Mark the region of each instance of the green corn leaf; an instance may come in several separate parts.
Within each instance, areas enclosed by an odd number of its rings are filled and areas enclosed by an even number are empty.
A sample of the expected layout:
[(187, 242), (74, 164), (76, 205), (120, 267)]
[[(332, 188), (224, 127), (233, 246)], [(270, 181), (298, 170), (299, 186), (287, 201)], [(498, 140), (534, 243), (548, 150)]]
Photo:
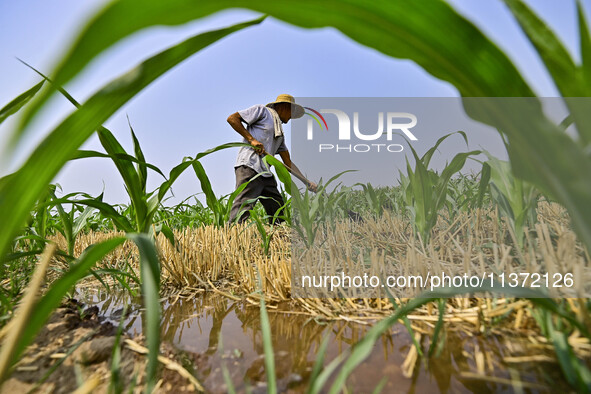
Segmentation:
[(157, 201), (156, 206), (163, 200), (166, 193), (171, 189), (173, 184), (176, 180), (187, 168), (191, 166), (192, 162), (192, 158), (184, 158), (182, 163), (176, 166), (170, 171), (167, 179), (162, 183), (158, 189), (158, 194), (151, 198)]
[[(532, 97), (533, 93), (506, 55), (472, 24), (458, 14), (443, 0), (389, 3), (348, 0), (339, 2), (337, 7), (331, 2), (320, 2), (309, 0), (281, 4), (262, 0), (201, 2), (197, 5), (189, 0), (177, 0), (170, 2), (127, 0), (112, 3), (88, 25), (56, 72), (56, 81), (61, 85), (73, 77), (98, 54), (133, 32), (158, 24), (171, 25), (180, 24), (227, 7), (245, 7), (264, 12), (293, 24), (307, 28), (333, 26), (354, 40), (394, 57), (411, 59), (433, 75), (453, 84), (463, 97)], [(585, 206), (591, 195), (591, 160), (568, 136), (554, 132), (556, 128), (545, 119), (539, 107), (525, 111), (489, 101), (483, 108), (470, 108), (471, 104), (464, 99), (465, 107), (473, 118), (494, 126), (506, 133), (509, 143), (509, 154), (516, 174), (533, 183), (565, 205), (571, 216), (578, 234), (585, 244), (591, 247), (591, 213)], [(121, 23), (135, 6), (143, 9), (143, 16), (127, 23)], [(479, 56), (473, 56), (473, 48), (478, 48)], [(111, 26), (122, 26), (115, 30)]]
[[(133, 139), (136, 157), (128, 155), (109, 130), (101, 126), (98, 131), (100, 141), (109, 154), (105, 156), (112, 159), (122, 176), (136, 213), (136, 228), (141, 229), (145, 229), (145, 220), (146, 212), (144, 195), (146, 191), (147, 171), (147, 166), (158, 172), (163, 176), (162, 172), (154, 166), (146, 163), (138, 141), (132, 128), (128, 117), (128, 121)], [(87, 151), (79, 151), (73, 158), (94, 157), (106, 157), (97, 152)], [(81, 106), (66, 90), (61, 87), (57, 89), (77, 108)], [(53, 82), (45, 75), (25, 62), (23, 62), (26, 66), (31, 68), (46, 80), (51, 83)], [(137, 162), (137, 172), (135, 171), (133, 165), (126, 160)], [(119, 160), (123, 157), (123, 161)]]
[[(128, 121), (133, 139), (136, 157), (128, 155), (109, 130), (101, 126), (98, 130), (99, 138), (103, 146), (108, 153), (107, 157), (112, 159), (120, 173), (126, 186), (126, 190), (132, 202), (136, 217), (135, 221), (137, 230), (146, 231), (149, 224), (146, 215), (148, 210), (145, 203), (145, 199), (147, 171), (144, 157), (128, 117)], [(73, 158), (92, 157), (105, 157), (97, 152), (91, 153), (93, 151), (80, 151)], [(64, 89), (58, 86), (58, 90), (78, 109), (82, 106)], [(21, 61), (28, 67), (32, 69), (49, 82), (54, 84), (47, 76), (25, 62)], [(128, 159), (137, 163), (137, 172)], [(161, 170), (156, 170), (161, 174)]]
[(89, 269), (89, 275), (87, 275), (87, 277), (92, 276), (104, 287), (107, 292), (110, 292), (110, 287), (100, 276), (95, 270)]
[[(0, 259), (0, 263), (4, 263), (25, 257), (39, 255), (43, 253), (43, 249), (35, 249), (30, 251), (22, 252), (17, 252), (9, 254)], [(73, 259), (73, 256), (61, 250), (57, 250), (55, 254), (59, 256), (63, 257), (67, 259)], [(31, 236), (26, 238), (39, 240), (42, 244), (46, 244), (50, 242), (45, 239), (41, 239), (40, 237)]]
[(141, 190), (145, 195), (147, 184), (147, 169), (145, 165), (141, 164), (146, 162), (142, 149), (131, 124), (129, 117), (127, 117), (128, 123), (130, 130), (133, 142), (134, 147), (135, 155), (138, 161), (137, 168), (137, 175), (138, 173), (141, 189)]
[(582, 61), (580, 67), (584, 85), (584, 89), (586, 93), (585, 96), (591, 95), (591, 37), (581, 1), (577, 0), (577, 12), (579, 28), (579, 32), (581, 52), (581, 57)]
[(435, 351), (438, 346), (438, 342), (440, 338), (440, 333), (443, 326), (444, 320), (443, 320), (445, 313), (446, 299), (438, 299), (438, 307), (439, 311), (438, 320), (435, 326), (432, 337), (428, 352), (428, 356), (430, 357), (434, 355)]
[(373, 348), (375, 343), (384, 332), (401, 318), (407, 316), (409, 313), (427, 303), (435, 300), (435, 298), (416, 298), (411, 300), (406, 304), (397, 309), (391, 316), (384, 319), (375, 324), (365, 335), (360, 341), (355, 344), (351, 352), (350, 356), (346, 359), (329, 392), (331, 394), (336, 394), (342, 391), (348, 377), (358, 365), (362, 363), (369, 355)]
[(282, 182), (286, 192), (290, 195), (292, 194), (292, 179), (290, 174), (284, 164), (274, 157), (270, 155), (266, 155), (263, 160), (267, 165), (271, 165), (275, 168), (278, 178)]
[(494, 183), (497, 189), (509, 199), (516, 199), (522, 197), (520, 196), (515, 197), (515, 193), (512, 191), (515, 189), (514, 185), (515, 179), (512, 174), (510, 165), (507, 161), (502, 161), (485, 151), (485, 153), (488, 157), (487, 165), (491, 170), (490, 180)]
[(432, 300), (436, 298), (448, 298), (463, 295), (472, 295), (479, 292), (487, 292), (501, 296), (528, 299), (533, 305), (562, 318), (567, 321), (579, 330), (586, 337), (591, 338), (591, 333), (585, 325), (577, 320), (575, 315), (566, 310), (553, 299), (549, 298), (548, 294), (536, 289), (517, 287), (507, 287), (501, 288), (500, 283), (494, 283), (492, 287), (489, 282), (485, 281), (482, 287), (476, 288), (464, 287), (440, 288), (434, 291), (428, 291), (418, 296), (419, 298), (424, 297)]
[[(366, 334), (363, 339), (356, 343), (335, 380), (330, 392), (332, 394), (338, 393), (344, 387), (346, 380), (353, 370), (367, 358), (371, 352), (375, 343), (383, 333), (400, 319), (419, 307), (442, 298), (448, 298), (457, 296), (474, 294), (476, 290), (472, 288), (459, 287), (455, 288), (441, 288), (432, 292), (426, 292), (411, 300), (399, 308), (390, 316), (376, 323)], [(504, 288), (501, 293), (506, 297), (528, 298), (536, 307), (562, 317), (578, 328), (587, 337), (590, 333), (586, 327), (558, 305), (554, 300), (546, 297), (546, 295), (536, 290), (525, 288)], [(496, 287), (486, 284), (478, 289), (482, 292), (499, 293), (500, 286), (497, 282)]]
[[(56, 201), (58, 199), (55, 193), (55, 189), (51, 189), (50, 192), (51, 199), (54, 204), (51, 204), (56, 207), (61, 223), (61, 228), (59, 228), (60, 231), (64, 236), (66, 240), (69, 247), (68, 253), (72, 254), (72, 250), (69, 250), (73, 248), (72, 239), (73, 236), (72, 231), (72, 220), (70, 220), (70, 215), (66, 213), (61, 203)], [(72, 214), (74, 209), (72, 206)]]
[(2, 124), (7, 118), (16, 113), (30, 101), (39, 91), (42, 87), (46, 81), (42, 81), (30, 89), (20, 95), (4, 106), (0, 111), (0, 124)]
[[(332, 26), (358, 42), (394, 57), (411, 59), (436, 77), (452, 83), (464, 97), (532, 97), (533, 93), (506, 55), (474, 26), (442, 0), (426, 0), (419, 2), (402, 2), (390, 3), (347, 0), (338, 3), (307, 0), (290, 3), (267, 2), (262, 0), (201, 2), (197, 5), (189, 0), (177, 0), (170, 2), (127, 0), (112, 3), (88, 25), (56, 72), (56, 81), (61, 85), (73, 77), (98, 54), (133, 32), (158, 24), (173, 25), (180, 24), (227, 7), (245, 7), (262, 12), (296, 25), (309, 28)], [(470, 108), (471, 104), (464, 99), (464, 105), (472, 118), (497, 127), (508, 135), (509, 153), (516, 174), (534, 184), (565, 205), (571, 216), (578, 234), (585, 244), (591, 247), (591, 213), (585, 206), (591, 195), (591, 159), (566, 135), (555, 132), (557, 128), (545, 119), (540, 108), (531, 108), (526, 111), (490, 101), (482, 108)], [(135, 6), (143, 9), (142, 17), (126, 23), (121, 23)], [(473, 48), (478, 48), (479, 56), (473, 56)], [(111, 26), (122, 26), (115, 30)]]
[(66, 197), (55, 199), (42, 204), (42, 206), (52, 206), (55, 204), (63, 204), (67, 203), (83, 205), (98, 209), (105, 217), (111, 220), (119, 230), (127, 232), (133, 232), (134, 230), (133, 226), (125, 216), (121, 214), (112, 206), (102, 201), (102, 198), (98, 198), (78, 199), (74, 200), (70, 199), (66, 195)]
[(160, 227), (159, 231), (162, 232), (169, 241), (172, 244), (170, 245), (176, 246), (176, 242), (173, 231), (172, 230), (170, 227), (164, 224), (161, 224)]
[(262, 287), (262, 281), (260, 272), (257, 272), (258, 276), (258, 287), (261, 294), (260, 301), (260, 317), (261, 331), (263, 343), (264, 359), (265, 369), (267, 380), (267, 392), (271, 394), (277, 393), (277, 384), (276, 380), (274, 355), (272, 341), (271, 327), (265, 303), (265, 298)]
[(569, 53), (555, 34), (522, 0), (504, 0), (505, 4), (509, 7), (522, 29), (536, 49), (554, 80), (561, 93), (565, 96), (572, 96), (576, 97), (583, 96), (577, 78), (573, 78), (577, 73), (575, 64)]
[(484, 197), (488, 187), (491, 175), (491, 166), (487, 163), (483, 163), (479, 185), (477, 203), (477, 207), (482, 207)]
[(142, 289), (143, 302), (146, 309), (146, 337), (149, 353), (148, 352), (147, 377), (147, 383), (146, 392), (151, 393), (153, 388), (156, 383), (156, 376), (160, 343), (160, 304), (159, 300), (160, 280), (160, 264), (154, 242), (147, 234), (128, 234), (127, 238), (131, 239), (137, 245), (140, 255), (140, 269)]
[(466, 161), (469, 156), (474, 156), (479, 154), (482, 152), (479, 150), (474, 150), (474, 151), (458, 153), (452, 160), (444, 169), (441, 174), (440, 181), (444, 181), (447, 187), (447, 183), (454, 174), (458, 173), (464, 166)]
[(515, 220), (515, 215), (510, 201), (494, 182), (490, 183), (491, 189), (491, 193), (493, 194), (493, 198), (498, 205), (500, 210), (504, 216), (513, 221)]
[(154, 165), (138, 159), (126, 153), (120, 153), (112, 155), (96, 151), (88, 150), (77, 150), (76, 152), (70, 160), (76, 160), (86, 158), (105, 158), (122, 160), (126, 160), (135, 163), (139, 166), (148, 168), (156, 172), (164, 178), (166, 179), (166, 177), (162, 171), (158, 167)]
[(372, 394), (380, 394), (385, 386), (387, 384), (388, 380), (385, 376), (384, 378), (382, 378), (378, 384), (374, 389), (372, 392)]
[(318, 354), (317, 362), (315, 363), (313, 372), (316, 370), (317, 366), (322, 370), (315, 379), (310, 378), (310, 382), (307, 393), (311, 394), (315, 394), (323, 392), (324, 387), (332, 374), (343, 361), (346, 357), (346, 353), (341, 353), (331, 361), (328, 365), (324, 366), (322, 364), (325, 352), (325, 349), (324, 352)]
[(438, 139), (435, 145), (432, 147), (422, 156), (421, 160), (423, 163), (425, 167), (429, 167), (430, 161), (432, 157), (432, 156), (439, 146), (439, 145), (449, 137), (455, 134), (460, 134), (463, 138), (466, 144), (466, 147), (468, 147), (468, 141), (465, 132), (461, 131), (457, 131), (457, 132), (450, 133)]
[(155, 213), (158, 206), (168, 192), (172, 187), (173, 184), (182, 173), (195, 162), (210, 154), (221, 150), (236, 147), (249, 146), (251, 145), (243, 143), (226, 143), (199, 153), (198, 153), (194, 159), (190, 157), (185, 157), (182, 163), (176, 166), (170, 171), (168, 179), (159, 186), (158, 193), (151, 197), (148, 203), (149, 207), (148, 217), (151, 217)]
[(86, 227), (88, 220), (93, 212), (94, 212), (95, 208), (87, 206), (79, 216), (74, 220), (73, 225), (72, 232), (74, 239), (80, 232), (80, 231)]
[(573, 386), (577, 387), (580, 392), (591, 392), (591, 373), (582, 362), (578, 359), (568, 341), (567, 335), (565, 333), (555, 329), (551, 314), (543, 310), (543, 315), (545, 316), (547, 333), (548, 338), (552, 341), (560, 366), (568, 382)]
[[(591, 144), (591, 120), (588, 115), (591, 108), (591, 101), (579, 98), (591, 95), (591, 89), (586, 89), (585, 77), (582, 73), (589, 73), (583, 68), (579, 69), (576, 65), (568, 52), (559, 39), (552, 31), (522, 0), (503, 0), (510, 8), (529, 40), (535, 47), (561, 94), (565, 97), (577, 97), (573, 100), (565, 99), (570, 110), (580, 136), (584, 144)], [(585, 39), (588, 45), (589, 37), (584, 18), (579, 7), (579, 21), (581, 37), (581, 48), (585, 49)]]
[(411, 144), (408, 144), (415, 159), (415, 170), (412, 176), (409, 176), (413, 199), (415, 225), (425, 241), (429, 238), (430, 229), (428, 225), (429, 217), (432, 209), (434, 209), (433, 192), (434, 183), (432, 182), (432, 178), (429, 174), (429, 171), (421, 160)]
[(119, 394), (123, 392), (123, 384), (121, 374), (122, 370), (120, 366), (121, 360), (121, 350), (120, 343), (124, 328), (124, 324), (126, 317), (128, 309), (128, 305), (124, 305), (123, 310), (119, 322), (115, 337), (115, 340), (111, 354), (111, 359), (110, 372), (111, 374), (109, 386), (109, 392)]
[(485, 152), (489, 159), (483, 166), (483, 173), (487, 166), (490, 172), (489, 176), (491, 189), (491, 196), (498, 206), (501, 214), (507, 218), (512, 226), (518, 242), (521, 246), (524, 237), (523, 228), (527, 225), (533, 225), (537, 220), (536, 209), (539, 193), (532, 185), (520, 179), (514, 177), (512, 172), (510, 163), (498, 159), (494, 157), (489, 153)]
[(343, 175), (350, 172), (356, 172), (359, 170), (347, 170), (340, 172), (329, 179), (324, 186), (324, 190), (325, 189), (333, 182), (339, 178)]
[(318, 378), (324, 368), (324, 361), (330, 338), (329, 336), (325, 336), (325, 337), (322, 341), (320, 346), (316, 352), (315, 356), (316, 360), (313, 367), (309, 377), (309, 383), (307, 393), (311, 394), (319, 392), (322, 387), (321, 383), (318, 388), (313, 386), (318, 382)]
[(507, 135), (509, 140), (508, 149), (512, 170), (516, 176), (533, 184), (551, 198), (563, 204), (568, 211), (579, 238), (587, 247), (591, 247), (591, 212), (588, 208), (588, 202), (591, 197), (591, 159), (582, 147), (569, 136), (561, 131), (559, 127), (546, 118), (537, 99), (529, 100), (521, 98), (516, 101), (509, 99), (492, 99), (488, 98), (477, 103), (480, 99), (464, 100), (464, 106), (471, 117), (498, 128)]
[[(4, 229), (0, 235), (0, 255), (5, 254), (11, 241), (24, 223), (33, 205), (48, 184), (57, 174), (63, 165), (92, 133), (125, 103), (156, 79), (191, 55), (224, 37), (234, 32), (258, 23), (263, 19), (258, 19), (253, 21), (236, 25), (228, 28), (197, 35), (152, 57), (126, 74), (112, 82), (98, 92), (53, 130), (36, 149), (17, 172), (0, 180), (0, 216)], [(59, 87), (64, 84), (56, 81)]]
[(105, 128), (101, 128), (98, 132), (99, 139), (104, 149), (112, 158), (115, 165), (124, 181), (126, 191), (130, 198), (135, 214), (135, 225), (136, 231), (141, 232), (147, 231), (146, 224), (147, 209), (145, 195), (143, 191), (140, 176), (131, 162), (126, 160), (119, 160), (117, 157), (118, 154), (127, 154), (123, 148), (111, 132)]
[[(50, 78), (40, 71), (20, 58), (17, 58), (21, 63), (35, 72), (39, 75), (46, 81), (50, 83), (50, 88), (53, 88), (63, 94), (66, 99), (71, 102), (77, 107), (81, 106), (80, 105), (80, 104), (76, 102), (76, 101), (62, 86), (56, 85), (53, 82)], [(15, 137), (18, 136), (17, 134)]]
[[(47, 224), (49, 217), (47, 210), (47, 206), (37, 205), (39, 206), (34, 207), (35, 213), (35, 220), (36, 224), (35, 229), (37, 233), (41, 238), (45, 239), (46, 235), (47, 228)], [(48, 202), (51, 198), (49, 194), (39, 200), (41, 203)], [(49, 185), (48, 190), (55, 188), (55, 185)]]
[(221, 207), (217, 198), (214, 193), (210, 182), (205, 170), (199, 161), (193, 161), (192, 165), (196, 175), (200, 182), (201, 188), (204, 193), (206, 197), (206, 202), (209, 208), (213, 211), (214, 215), (218, 216), (222, 216)]
[(247, 186), (253, 179), (259, 176), (261, 176), (261, 174), (256, 175), (251, 181), (243, 183), (234, 191), (230, 194), (229, 193), (228, 199), (224, 213), (224, 216), (223, 221), (226, 222), (229, 220), (230, 216), (231, 208), (235, 199)]

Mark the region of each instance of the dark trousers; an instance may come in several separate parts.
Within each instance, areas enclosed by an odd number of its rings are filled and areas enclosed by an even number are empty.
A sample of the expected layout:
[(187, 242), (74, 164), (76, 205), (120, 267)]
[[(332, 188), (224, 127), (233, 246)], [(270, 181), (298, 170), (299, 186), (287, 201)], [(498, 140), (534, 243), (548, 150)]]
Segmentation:
[[(277, 189), (277, 183), (274, 176), (268, 177), (260, 176), (251, 181), (257, 174), (252, 168), (245, 166), (239, 166), (235, 168), (236, 182), (236, 188), (243, 184), (250, 181), (242, 192), (237, 195), (233, 203), (230, 214), (230, 222), (234, 222), (240, 213), (243, 212), (238, 219), (239, 224), (246, 221), (250, 215), (248, 211), (252, 209), (256, 202), (248, 202), (246, 201), (257, 199), (261, 202), (266, 212), (271, 217), (268, 222), (272, 223), (272, 218), (279, 209), (285, 204), (282, 196)], [(278, 217), (274, 224), (282, 222)]]

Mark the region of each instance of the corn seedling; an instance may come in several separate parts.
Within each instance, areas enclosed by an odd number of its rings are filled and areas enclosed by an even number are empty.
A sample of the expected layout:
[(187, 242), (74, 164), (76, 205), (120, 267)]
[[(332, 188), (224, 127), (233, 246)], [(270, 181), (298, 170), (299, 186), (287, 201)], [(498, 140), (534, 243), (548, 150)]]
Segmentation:
[(262, 219), (255, 209), (250, 211), (250, 216), (253, 220), (253, 221), (261, 239), (261, 245), (265, 255), (269, 255), (270, 247), (274, 232), (272, 228), (270, 231), (268, 231)]
[(327, 194), (327, 187), (334, 181), (344, 174), (352, 170), (346, 170), (334, 176), (325, 184), (320, 181), (316, 192), (313, 196), (307, 189), (302, 193), (295, 187), (292, 191), (292, 207), (294, 211), (292, 221), (293, 227), (308, 249), (314, 245), (316, 234), (322, 223), (333, 216), (332, 208), (334, 203), (326, 201), (334, 201), (335, 204), (338, 200), (335, 198), (335, 193)]
[[(60, 225), (57, 229), (63, 234), (67, 242), (67, 253), (71, 256), (73, 255), (74, 247), (77, 236), (84, 227), (86, 227), (86, 222), (95, 208), (89, 207), (84, 208), (75, 218), (74, 216), (77, 211), (76, 206), (72, 205), (71, 211), (67, 214), (62, 205), (58, 201), (55, 205), (61, 220)], [(59, 200), (58, 199), (55, 193), (55, 188), (50, 188), (50, 194), (51, 200), (55, 201)]]
[(507, 219), (514, 232), (519, 247), (523, 246), (526, 227), (533, 228), (537, 220), (536, 208), (540, 193), (529, 183), (513, 176), (510, 163), (505, 161), (502, 161), (485, 152), (489, 158), (482, 166), (489, 166), (490, 178), (490, 189), (491, 197), (499, 208), (499, 213)]
[(370, 211), (373, 215), (378, 216), (382, 214), (384, 202), (383, 193), (381, 194), (374, 189), (374, 187), (370, 183), (366, 184), (357, 184), (362, 187), (366, 201)]
[[(460, 171), (463, 167), (467, 158), (480, 153), (480, 151), (472, 151), (457, 154), (440, 174), (428, 168), (432, 156), (442, 142), (454, 133), (450, 133), (441, 138), (420, 158), (410, 143), (409, 145), (415, 160), (415, 169), (412, 169), (407, 158), (407, 171), (404, 182), (407, 206), (411, 213), (416, 230), (421, 236), (424, 241), (428, 241), (431, 235), (431, 231), (435, 225), (439, 216), (439, 212), (445, 204), (448, 191), (448, 185), (452, 176)], [(456, 132), (461, 135), (467, 144), (467, 137), (463, 131)]]

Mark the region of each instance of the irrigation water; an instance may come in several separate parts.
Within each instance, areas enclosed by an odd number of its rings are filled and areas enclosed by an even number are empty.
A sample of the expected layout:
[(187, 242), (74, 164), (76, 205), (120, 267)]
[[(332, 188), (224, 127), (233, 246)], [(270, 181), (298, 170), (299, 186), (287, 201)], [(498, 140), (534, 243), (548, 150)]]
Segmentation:
[[(532, 392), (544, 392), (549, 387), (569, 387), (553, 364), (509, 356), (528, 345), (526, 339), (517, 340), (506, 334), (479, 335), (459, 329), (445, 330), (446, 342), (439, 350), (440, 356), (429, 360), (418, 355), (408, 332), (403, 325), (396, 325), (376, 342), (367, 360), (355, 370), (348, 381), (348, 387), (354, 392), (371, 392), (384, 379), (383, 392), (514, 392), (521, 389)], [(267, 392), (259, 308), (245, 301), (236, 301), (211, 292), (204, 292), (191, 296), (173, 295), (162, 301), (161, 339), (170, 343), (182, 353), (188, 366), (204, 386), (207, 392), (227, 392), (228, 388), (224, 368), (237, 391)], [(328, 336), (327, 361), (332, 360), (345, 352), (367, 332), (369, 325), (341, 321), (326, 321), (312, 318), (304, 311), (284, 302), (269, 310), (278, 385), (279, 391), (305, 392), (318, 350), (324, 337)], [(98, 306), (100, 315), (117, 325), (125, 304), (130, 307), (124, 322), (124, 330), (132, 336), (142, 335), (143, 312), (140, 298), (131, 297), (128, 292), (112, 290), (108, 292), (101, 288), (89, 287), (78, 289), (79, 300), (90, 306)], [(429, 336), (416, 332), (423, 352), (429, 349)]]

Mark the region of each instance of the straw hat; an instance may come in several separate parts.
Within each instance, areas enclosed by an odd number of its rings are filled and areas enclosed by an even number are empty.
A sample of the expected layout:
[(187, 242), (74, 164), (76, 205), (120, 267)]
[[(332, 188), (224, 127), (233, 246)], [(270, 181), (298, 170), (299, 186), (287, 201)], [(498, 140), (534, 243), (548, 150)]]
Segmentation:
[(280, 94), (275, 101), (267, 104), (268, 107), (273, 107), (277, 104), (282, 103), (288, 103), (292, 105), (292, 112), (291, 117), (294, 119), (302, 117), (304, 115), (305, 111), (303, 107), (295, 103), (295, 98), (288, 94)]

